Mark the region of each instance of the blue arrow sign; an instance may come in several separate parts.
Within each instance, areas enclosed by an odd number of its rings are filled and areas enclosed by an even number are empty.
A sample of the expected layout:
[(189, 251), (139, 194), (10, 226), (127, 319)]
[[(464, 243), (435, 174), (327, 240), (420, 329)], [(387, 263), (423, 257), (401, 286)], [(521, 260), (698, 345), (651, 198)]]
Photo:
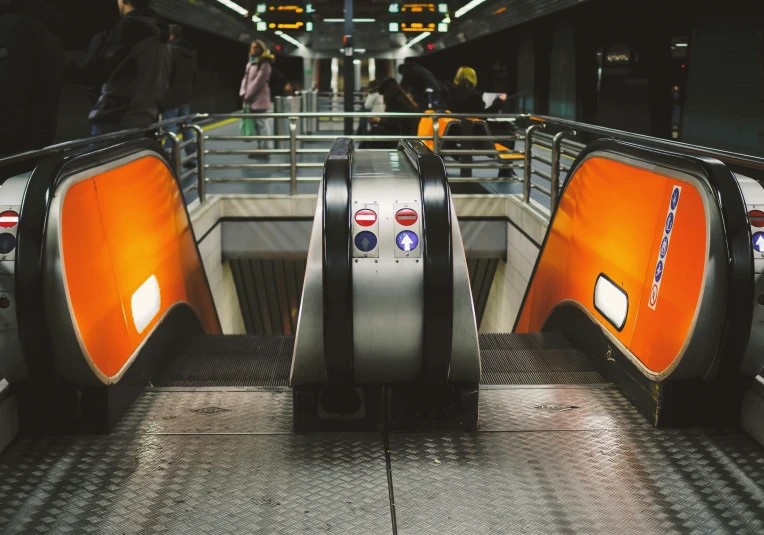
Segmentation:
[(673, 213), (669, 213), (666, 220), (665, 227), (665, 232), (666, 234), (670, 234), (672, 230), (674, 222), (674, 215)]
[(397, 246), (402, 250), (406, 252), (409, 252), (417, 248), (419, 241), (418, 236), (414, 232), (410, 231), (402, 231), (397, 235), (396, 242)]
[(752, 238), (753, 246), (756, 251), (760, 253), (764, 253), (764, 232), (758, 232), (753, 234)]
[(355, 236), (354, 242), (357, 249), (363, 252), (369, 252), (376, 248), (378, 241), (376, 235), (371, 232), (367, 231), (362, 231)]
[(670, 203), (671, 209), (671, 210), (675, 210), (677, 206), (679, 198), (680, 192), (681, 191), (677, 188), (673, 191)]
[(655, 272), (655, 281), (658, 282), (660, 281), (663, 273), (664, 266), (663, 261), (658, 261)]

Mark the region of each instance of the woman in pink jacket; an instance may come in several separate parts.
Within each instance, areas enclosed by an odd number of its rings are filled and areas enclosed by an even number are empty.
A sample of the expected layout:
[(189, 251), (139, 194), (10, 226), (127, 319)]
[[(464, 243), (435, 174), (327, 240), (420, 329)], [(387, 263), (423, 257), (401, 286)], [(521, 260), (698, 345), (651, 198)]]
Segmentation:
[[(269, 53), (262, 41), (258, 40), (252, 42), (250, 52), (250, 60), (246, 67), (240, 90), (240, 96), (243, 101), (243, 108), (245, 113), (259, 113), (263, 114), (269, 110), (271, 103), (271, 98), (269, 84), (274, 56)], [(270, 135), (268, 120), (264, 117), (253, 120), (249, 119), (242, 120), (241, 135), (256, 135), (266, 136)], [(266, 141), (259, 141), (256, 146), (260, 149), (268, 149), (270, 144)], [(270, 156), (266, 154), (251, 154), (249, 158), (266, 159)]]

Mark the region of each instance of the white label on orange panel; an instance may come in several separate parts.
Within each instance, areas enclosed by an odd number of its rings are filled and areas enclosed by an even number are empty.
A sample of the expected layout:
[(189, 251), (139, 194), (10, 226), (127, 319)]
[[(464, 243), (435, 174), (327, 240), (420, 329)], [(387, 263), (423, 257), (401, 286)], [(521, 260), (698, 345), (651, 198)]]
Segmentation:
[(677, 211), (681, 190), (681, 186), (674, 186), (672, 192), (669, 203), (668, 212), (664, 223), (662, 236), (655, 268), (653, 275), (652, 285), (648, 302), (648, 306), (655, 311), (657, 305), (660, 289), (664, 276), (669, 249), (673, 229), (675, 225)]
[(138, 333), (142, 333), (159, 312), (161, 302), (160, 289), (156, 277), (152, 274), (136, 291), (133, 295), (131, 301), (132, 315), (135, 327)]

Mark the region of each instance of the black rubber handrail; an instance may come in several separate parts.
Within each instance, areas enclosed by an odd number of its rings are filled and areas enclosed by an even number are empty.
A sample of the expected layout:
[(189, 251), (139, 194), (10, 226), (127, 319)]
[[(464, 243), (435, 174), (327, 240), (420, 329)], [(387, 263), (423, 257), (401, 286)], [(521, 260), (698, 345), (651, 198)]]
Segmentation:
[(339, 388), (351, 386), (353, 382), (353, 318), (350, 238), (351, 234), (350, 206), (351, 196), (351, 178), (353, 163), (353, 141), (348, 138), (337, 138), (334, 143), (327, 158), (324, 168), (323, 183), (323, 238), (322, 243), (324, 356), (326, 371), (326, 380), (328, 388)]
[(422, 198), (422, 222), (424, 273), (424, 302), (423, 365), (422, 380), (427, 386), (437, 387), (446, 386), (449, 376), (452, 346), (454, 297), (453, 290), (453, 252), (450, 190), (443, 160), (418, 140), (403, 140), (398, 149), (405, 151), (419, 173)]

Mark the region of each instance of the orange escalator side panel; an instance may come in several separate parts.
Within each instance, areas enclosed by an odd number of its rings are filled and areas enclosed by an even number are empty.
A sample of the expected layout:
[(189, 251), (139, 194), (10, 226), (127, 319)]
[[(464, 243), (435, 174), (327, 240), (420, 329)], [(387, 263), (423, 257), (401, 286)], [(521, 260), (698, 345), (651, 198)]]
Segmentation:
[[(96, 186), (109, 248), (113, 261), (117, 286), (124, 307), (128, 330), (135, 348), (145, 339), (145, 334), (160, 318), (162, 313), (175, 303), (186, 301), (185, 283), (182, 276), (178, 234), (174, 214), (175, 199), (172, 193), (177, 190), (167, 173), (166, 166), (156, 158), (144, 158), (95, 177)], [(132, 296), (151, 275), (155, 276), (159, 284), (161, 300), (160, 311), (142, 333), (138, 333), (133, 319)]]
[(568, 265), (576, 260), (570, 258), (570, 245), (574, 230), (574, 218), (576, 210), (578, 183), (571, 183), (568, 188), (567, 193), (560, 202), (559, 208), (555, 216), (555, 221), (548, 235), (544, 252), (544, 261), (537, 266), (536, 275), (546, 283), (533, 288), (534, 295), (533, 303), (528, 307), (530, 311), (528, 324), (531, 331), (540, 331), (551, 311), (547, 303), (557, 303), (566, 297), (566, 274), (570, 269)]
[[(709, 234), (706, 211), (702, 198), (696, 188), (689, 184), (672, 179), (668, 179), (661, 197), (659, 223), (656, 228), (639, 310), (639, 315), (631, 347), (632, 352), (653, 372), (660, 373), (668, 369), (681, 351), (690, 332), (701, 295), (706, 263)], [(672, 192), (675, 185), (682, 187), (680, 194), (661, 279), (661, 283), (654, 310), (649, 305), (667, 215)]]
[[(566, 297), (584, 305), (626, 348), (630, 345), (637, 316), (637, 305), (641, 299), (646, 267), (652, 250), (655, 228), (658, 221), (666, 178), (619, 162), (602, 158), (592, 158), (583, 163), (575, 177), (578, 183), (577, 203), (570, 255), (576, 264), (567, 273)], [(597, 279), (602, 272), (628, 293), (629, 307), (626, 321), (620, 333), (594, 306), (594, 290)]]
[[(601, 157), (594, 157), (585, 161), (571, 178), (552, 224), (516, 326), (515, 332), (539, 332), (556, 306), (564, 300), (572, 300), (587, 309), (602, 325), (649, 369), (658, 372), (665, 370), (676, 360), (689, 333), (699, 300), (704, 275), (708, 233), (704, 203), (695, 187), (660, 174)], [(594, 306), (594, 290), (597, 279), (602, 272), (628, 293), (628, 309), (626, 321), (620, 333)], [(682, 194), (656, 312), (647, 308), (672, 188), (676, 184), (682, 185)]]
[(122, 304), (116, 284), (112, 260), (102, 222), (94, 181), (88, 179), (71, 186), (66, 195), (61, 217), (62, 253), (69, 299), (72, 306), (81, 341), (87, 349), (93, 364), (105, 375), (112, 376), (120, 370), (126, 355), (130, 355), (132, 346), (126, 323)]
[[(91, 281), (93, 294), (113, 301), (116, 294), (122, 312), (121, 325), (106, 320), (101, 314), (81, 298), (71, 300), (78, 329), (82, 332), (91, 331), (96, 334), (84, 343), (89, 356), (103, 374), (110, 377), (119, 372), (169, 309), (179, 303), (187, 303), (195, 311), (207, 333), (218, 334), (219, 328), (205, 278), (175, 179), (163, 161), (155, 157), (145, 157), (91, 178), (70, 188), (64, 200), (64, 216), (77, 217), (75, 210), (82, 210), (71, 193), (82, 184), (90, 183), (96, 192), (95, 205), (92, 198), (86, 209), (98, 213), (102, 231), (99, 239), (92, 239), (88, 250), (101, 249), (111, 260), (111, 276)], [(63, 256), (65, 261), (68, 285), (87, 283), (91, 276), (88, 254), (76, 254), (75, 243), (79, 239), (73, 226), (65, 225), (62, 229)], [(159, 310), (140, 333), (137, 329), (132, 308), (133, 295), (153, 274), (159, 286), (160, 303)], [(124, 329), (129, 342), (127, 346), (114, 347), (108, 342), (119, 329)], [(93, 325), (99, 325), (100, 329), (93, 331)]]

